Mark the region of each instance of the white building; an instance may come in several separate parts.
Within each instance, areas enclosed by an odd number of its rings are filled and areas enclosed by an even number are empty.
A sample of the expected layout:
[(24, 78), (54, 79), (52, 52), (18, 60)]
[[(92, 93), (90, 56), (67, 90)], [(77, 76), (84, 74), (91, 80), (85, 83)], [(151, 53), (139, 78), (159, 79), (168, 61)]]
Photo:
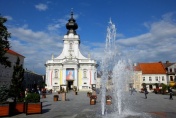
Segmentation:
[(97, 72), (97, 64), (95, 60), (91, 60), (90, 57), (87, 58), (82, 55), (79, 48), (80, 44), (80, 38), (78, 34), (77, 36), (76, 30), (78, 27), (78, 26), (74, 18), (73, 17), (73, 13), (71, 13), (71, 17), (66, 25), (66, 27), (68, 30), (67, 34), (65, 36), (64, 34), (63, 43), (63, 50), (61, 54), (57, 57), (55, 59), (53, 55), (51, 59), (52, 60), (48, 60), (45, 65), (46, 67), (46, 84), (47, 84), (46, 88), (48, 89), (52, 89), (55, 91), (60, 90), (60, 89), (62, 85), (67, 86), (68, 89), (73, 89), (71, 88), (76, 87), (79, 89), (77, 90), (82, 90), (87, 89), (85, 90), (91, 89), (92, 85), (94, 85), (96, 84)]
[(168, 85), (173, 86), (175, 86), (176, 84), (176, 63), (171, 63), (168, 61), (165, 62), (167, 63), (163, 63), (164, 66), (167, 72), (167, 77)]
[(23, 66), (24, 60), (25, 57), (22, 55), (10, 49), (8, 50), (7, 51), (5, 55), (7, 58), (8, 56), (8, 59), (11, 63), (11, 67), (5, 67), (4, 65), (0, 65), (0, 85), (5, 85), (3, 84), (8, 85), (10, 85), (13, 73), (14, 69), (13, 71), (13, 66), (15, 66), (17, 61), (18, 56), (20, 60), (20, 64), (22, 64)]
[(141, 87), (142, 89), (142, 84), (145, 83), (147, 87), (148, 90), (151, 91), (156, 88), (156, 84), (160, 85), (162, 83), (166, 85), (167, 85), (167, 76), (166, 71), (162, 63), (160, 62), (155, 62), (157, 63), (153, 62), (155, 63), (137, 63), (139, 64), (135, 67), (135, 71), (136, 75), (135, 73), (134, 83), (134, 87), (136, 87), (138, 91)]

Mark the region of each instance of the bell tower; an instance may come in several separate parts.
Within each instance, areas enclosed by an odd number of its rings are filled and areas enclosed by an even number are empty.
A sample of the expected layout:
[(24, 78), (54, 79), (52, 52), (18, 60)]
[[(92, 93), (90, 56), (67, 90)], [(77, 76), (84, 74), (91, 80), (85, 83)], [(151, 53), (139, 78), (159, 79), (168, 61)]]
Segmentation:
[(90, 89), (93, 84), (96, 84), (97, 72), (97, 65), (96, 61), (89, 58), (87, 58), (81, 54), (80, 47), (80, 38), (76, 31), (78, 28), (78, 26), (75, 19), (74, 18), (73, 12), (71, 12), (70, 18), (66, 24), (67, 33), (64, 35), (63, 40), (63, 49), (60, 55), (55, 58), (54, 57), (50, 60), (47, 61), (45, 65), (46, 67), (46, 80), (47, 88), (50, 88), (54, 90), (58, 90), (62, 87), (60, 86), (67, 86), (68, 89), (73, 89), (73, 87), (75, 87), (80, 90), (83, 89)]

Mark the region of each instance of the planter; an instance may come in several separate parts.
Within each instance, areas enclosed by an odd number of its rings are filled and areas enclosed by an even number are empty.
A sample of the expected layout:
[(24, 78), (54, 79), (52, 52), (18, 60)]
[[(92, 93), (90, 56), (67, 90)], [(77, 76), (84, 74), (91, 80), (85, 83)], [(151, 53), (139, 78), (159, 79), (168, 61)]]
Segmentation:
[(66, 93), (64, 93), (66, 92), (62, 93), (62, 101), (66, 101)]
[(25, 103), (23, 102), (16, 102), (18, 103), (13, 103), (13, 112), (12, 110), (13, 114), (25, 113)]
[(111, 99), (112, 101), (112, 97), (109, 95), (107, 95), (106, 98), (106, 105), (111, 105), (112, 104)]
[(90, 98), (90, 105), (95, 105), (96, 103), (97, 95), (91, 95)]
[(87, 97), (89, 97), (93, 94), (91, 92), (87, 92)]
[(111, 100), (106, 100), (106, 105), (111, 105), (112, 104)]
[(11, 104), (9, 103), (5, 103), (7, 104), (0, 104), (0, 117), (5, 116), (10, 116), (10, 114), (11, 116), (10, 109)]
[(53, 97), (53, 101), (58, 101), (59, 96), (58, 95), (54, 95)]
[(90, 99), (90, 105), (95, 105), (96, 103), (96, 99)]
[(31, 114), (42, 114), (42, 102), (37, 102), (39, 103), (26, 103), (26, 115)]

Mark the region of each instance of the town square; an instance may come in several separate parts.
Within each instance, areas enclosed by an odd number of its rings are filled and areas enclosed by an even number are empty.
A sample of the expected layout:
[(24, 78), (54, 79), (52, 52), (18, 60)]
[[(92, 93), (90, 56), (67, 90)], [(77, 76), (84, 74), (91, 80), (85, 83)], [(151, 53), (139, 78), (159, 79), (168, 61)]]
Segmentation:
[(0, 2), (8, 6), (7, 8), (0, 3), (0, 117), (13, 118), (35, 118), (39, 117), (44, 118), (176, 118), (176, 57), (175, 52), (176, 48), (175, 44), (176, 38), (176, 11), (175, 7), (176, 3), (174, 0), (149, 1), (145, 1), (136, 0), (132, 1), (128, 0), (124, 1), (117, 0), (107, 1), (102, 0), (88, 1), (84, 1), (78, 0), (74, 1), (50, 1), (46, 0), (42, 1), (30, 1), (21, 0), (13, 1), (8, 0)]

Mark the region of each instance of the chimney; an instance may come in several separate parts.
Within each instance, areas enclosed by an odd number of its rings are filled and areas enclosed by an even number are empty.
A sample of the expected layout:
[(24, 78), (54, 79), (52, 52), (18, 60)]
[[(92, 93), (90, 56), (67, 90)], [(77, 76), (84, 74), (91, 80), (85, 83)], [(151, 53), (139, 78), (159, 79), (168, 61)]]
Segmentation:
[(137, 63), (134, 63), (133, 66), (137, 66)]

